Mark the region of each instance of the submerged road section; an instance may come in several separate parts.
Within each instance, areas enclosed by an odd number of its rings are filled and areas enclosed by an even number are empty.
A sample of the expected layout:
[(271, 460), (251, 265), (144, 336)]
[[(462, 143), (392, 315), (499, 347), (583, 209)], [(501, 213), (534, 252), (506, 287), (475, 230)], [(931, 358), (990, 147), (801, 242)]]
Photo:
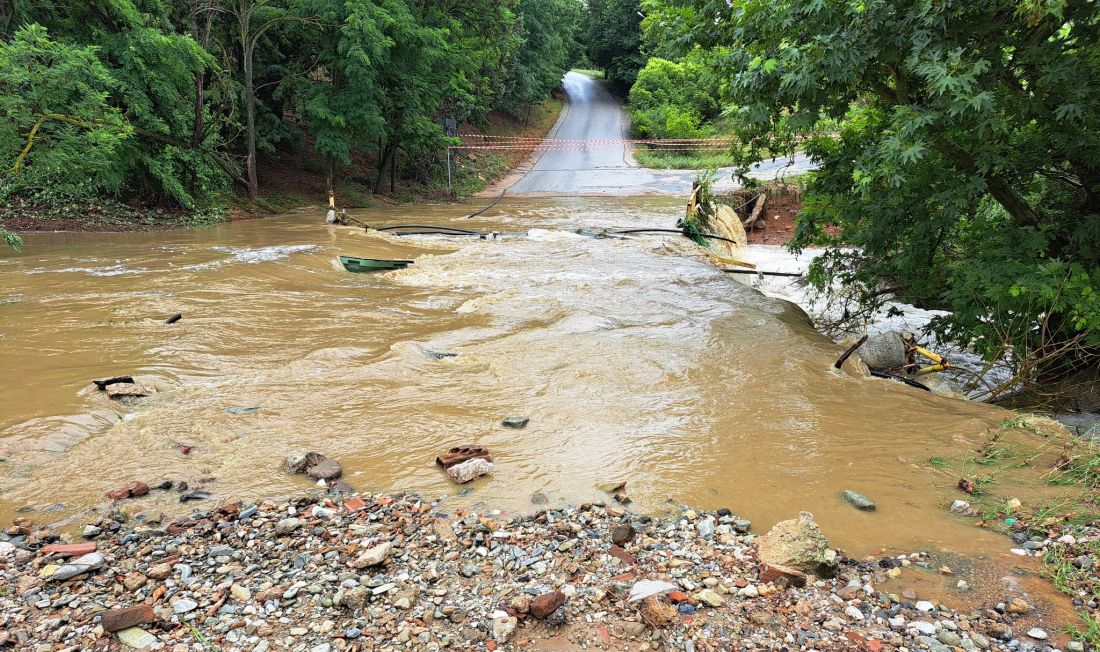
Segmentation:
[[(621, 141), (629, 139), (629, 117), (618, 100), (599, 81), (578, 73), (570, 72), (562, 80), (567, 99), (566, 108), (548, 135), (551, 139), (570, 141), (569, 146), (538, 151), (528, 162), (503, 181), (485, 190), (483, 196), (495, 196), (506, 190), (509, 197), (573, 195), (604, 196), (623, 196), (653, 194), (686, 194), (698, 172), (694, 170), (658, 170), (639, 167), (631, 154), (631, 146)], [(753, 175), (763, 179), (772, 178), (780, 174), (793, 175), (812, 169), (807, 157), (797, 156), (792, 160), (785, 159), (759, 163)], [(734, 188), (731, 168), (719, 170), (719, 189)]]

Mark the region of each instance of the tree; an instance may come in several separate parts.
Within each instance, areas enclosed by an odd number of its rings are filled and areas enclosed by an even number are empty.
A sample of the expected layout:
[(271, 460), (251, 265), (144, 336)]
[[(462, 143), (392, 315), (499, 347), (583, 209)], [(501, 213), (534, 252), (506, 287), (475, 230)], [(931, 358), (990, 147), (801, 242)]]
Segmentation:
[[(1100, 138), (1093, 127), (1100, 117), (1100, 13), (1086, 0), (863, 0), (859, 2), (775, 2), (760, 0), (647, 0), (647, 31), (667, 44), (727, 48), (721, 62), (729, 110), (738, 120), (740, 135), (750, 146), (746, 160), (809, 137), (805, 149), (821, 166), (809, 185), (795, 246), (821, 242), (838, 246), (816, 264), (814, 278), (823, 287), (833, 283), (859, 288), (865, 305), (876, 305), (889, 289), (918, 304), (951, 311), (935, 322), (940, 334), (994, 356), (1050, 358), (1054, 350), (1068, 363), (1091, 356), (1100, 344)], [(833, 120), (840, 128), (821, 133), (822, 120)]]
[(8, 201), (17, 194), (38, 198), (84, 199), (118, 191), (124, 180), (118, 165), (118, 150), (133, 131), (119, 109), (108, 102), (117, 84), (99, 58), (95, 48), (67, 45), (51, 40), (45, 28), (32, 25), (19, 29), (10, 43), (0, 42), (0, 152), (4, 153), (4, 168), (0, 175), (0, 201)]
[(633, 84), (638, 71), (644, 66), (645, 59), (641, 52), (641, 29), (642, 13), (639, 0), (588, 0), (588, 56), (592, 63), (604, 69), (609, 80), (624, 91)]
[(719, 115), (719, 105), (716, 88), (710, 81), (699, 51), (695, 50), (677, 62), (656, 57), (650, 58), (640, 72), (628, 95), (632, 129), (641, 138), (708, 138), (712, 132), (708, 123)]
[(505, 82), (505, 93), (499, 106), (516, 117), (521, 117), (521, 111), (547, 98), (560, 83), (562, 71), (567, 68), (575, 51), (574, 45), (581, 15), (581, 6), (574, 0), (520, 0), (516, 8), (520, 43), (511, 61), (510, 72)]

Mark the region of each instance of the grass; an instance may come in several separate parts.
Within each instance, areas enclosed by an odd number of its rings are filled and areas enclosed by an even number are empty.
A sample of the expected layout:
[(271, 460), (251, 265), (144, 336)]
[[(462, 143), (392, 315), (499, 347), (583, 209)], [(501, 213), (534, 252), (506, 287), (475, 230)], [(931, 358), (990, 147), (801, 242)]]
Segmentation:
[(733, 160), (730, 154), (707, 151), (667, 153), (659, 153), (640, 147), (633, 151), (634, 157), (643, 167), (655, 169), (710, 169), (728, 167), (733, 165)]
[(1078, 440), (1064, 450), (1055, 473), (1050, 476), (1048, 483), (1058, 485), (1079, 484), (1091, 490), (1095, 490), (1100, 484), (1100, 447), (1087, 440)]
[[(1100, 597), (1100, 578), (1096, 574), (1095, 569), (1079, 569), (1073, 563), (1078, 556), (1088, 556), (1095, 559), (1100, 557), (1100, 541), (1089, 541), (1084, 543), (1079, 542), (1073, 545), (1065, 544), (1057, 544), (1044, 555), (1042, 573), (1058, 590), (1072, 597), (1081, 597), (1085, 600)], [(1077, 626), (1070, 626), (1066, 630), (1074, 639), (1080, 641), (1093, 648), (1100, 645), (1100, 622), (1094, 614), (1084, 610), (1078, 610), (1080, 622)]]
[(590, 77), (594, 79), (601, 79), (601, 80), (605, 78), (605, 74), (602, 70), (586, 69), (575, 68), (570, 71), (572, 72), (584, 75)]

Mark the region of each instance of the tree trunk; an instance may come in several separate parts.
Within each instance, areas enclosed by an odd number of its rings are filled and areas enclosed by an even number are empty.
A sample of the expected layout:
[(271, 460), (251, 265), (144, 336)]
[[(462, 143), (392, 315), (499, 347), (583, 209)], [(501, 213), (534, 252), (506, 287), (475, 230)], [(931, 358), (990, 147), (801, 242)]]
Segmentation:
[(985, 180), (989, 193), (1009, 214), (1017, 226), (1038, 226), (1040, 222), (1039, 216), (1034, 210), (1018, 193), (1015, 189), (1000, 177), (981, 173), (976, 166), (968, 152), (949, 140), (941, 134), (935, 134), (932, 139), (938, 150), (956, 166), (960, 171), (979, 176)]
[(395, 193), (396, 167), (396, 150), (391, 157), (390, 170), (390, 190), (391, 194)]
[[(205, 129), (203, 115), (205, 100), (205, 83), (206, 71), (203, 70), (196, 75), (195, 84), (195, 104), (191, 145), (193, 149), (199, 148), (205, 137)], [(208, 1), (206, 7), (206, 20), (201, 39), (198, 23), (198, 0), (191, 0), (191, 10), (190, 14), (192, 38), (203, 46), (204, 51), (208, 51), (212, 27), (213, 13), (212, 0)]]
[(374, 194), (382, 194), (384, 188), (385, 174), (387, 167), (391, 163), (396, 148), (392, 143), (387, 143), (383, 150), (382, 156), (380, 160), (375, 182), (374, 189)]
[(327, 155), (326, 178), (326, 187), (327, 193), (330, 198), (334, 196), (334, 159), (332, 155)]
[(246, 180), (248, 192), (250, 199), (256, 199), (258, 195), (258, 181), (256, 155), (255, 104), (253, 81), (253, 54), (254, 46), (251, 35), (251, 11), (250, 0), (240, 0), (240, 11), (238, 15), (241, 35), (242, 55), (242, 68), (243, 74), (246, 116), (246, 139), (247, 143), (246, 164)]

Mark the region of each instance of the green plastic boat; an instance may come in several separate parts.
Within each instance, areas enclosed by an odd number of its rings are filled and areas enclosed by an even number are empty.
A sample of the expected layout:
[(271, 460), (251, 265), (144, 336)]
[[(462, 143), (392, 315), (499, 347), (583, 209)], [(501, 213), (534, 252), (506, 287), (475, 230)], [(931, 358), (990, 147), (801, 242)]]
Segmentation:
[(339, 261), (348, 272), (356, 273), (402, 269), (415, 262), (410, 260), (376, 259), (352, 257), (348, 256), (339, 256)]

